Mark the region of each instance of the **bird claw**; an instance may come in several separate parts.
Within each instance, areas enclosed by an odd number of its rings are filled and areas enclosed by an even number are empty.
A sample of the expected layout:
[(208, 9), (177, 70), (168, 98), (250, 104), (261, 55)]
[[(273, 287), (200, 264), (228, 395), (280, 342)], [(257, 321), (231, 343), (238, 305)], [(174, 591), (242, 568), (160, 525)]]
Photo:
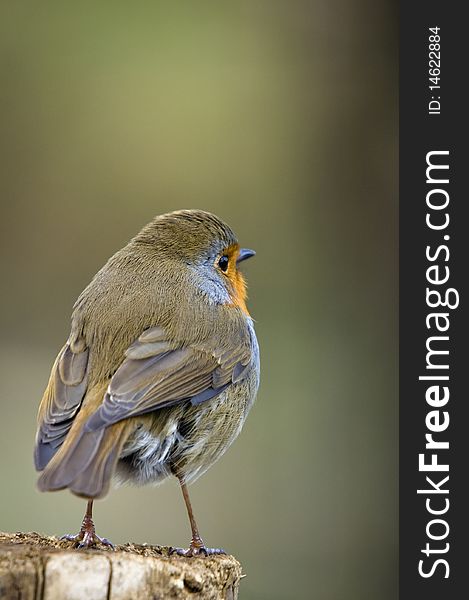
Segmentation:
[(114, 546), (108, 539), (99, 537), (94, 531), (85, 530), (81, 530), (77, 535), (73, 535), (69, 534), (65, 535), (60, 538), (61, 540), (74, 541), (76, 549), (86, 549), (94, 547), (100, 544), (115, 550)]
[(216, 555), (227, 554), (224, 550), (220, 548), (208, 548), (204, 546), (196, 546), (191, 544), (188, 549), (182, 548), (177, 548), (171, 547), (169, 551), (170, 555), (175, 554), (186, 557), (206, 557), (212, 555)]

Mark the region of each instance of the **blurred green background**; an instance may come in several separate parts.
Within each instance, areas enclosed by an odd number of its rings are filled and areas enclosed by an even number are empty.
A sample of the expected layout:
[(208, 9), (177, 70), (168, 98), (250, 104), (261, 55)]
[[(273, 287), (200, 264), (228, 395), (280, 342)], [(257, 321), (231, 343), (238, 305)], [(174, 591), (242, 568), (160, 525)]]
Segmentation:
[[(365, 0), (255, 0), (232, 2), (17, 2), (0, 3), (0, 154), (1, 218), (0, 529), (59, 534), (78, 531), (85, 506), (67, 492), (42, 495), (36, 491), (32, 455), (36, 412), (54, 357), (68, 335), (71, 306), (101, 264), (156, 214), (180, 208), (200, 208), (215, 212), (233, 227), (244, 245), (257, 249), (257, 257), (244, 268), (250, 285), (250, 310), (256, 321), (262, 361), (262, 382), (257, 402), (240, 437), (225, 457), (192, 487), (193, 504), (207, 544), (225, 547), (239, 558), (245, 570), (241, 596), (242, 600), (397, 598), (397, 31), (395, 2)], [(98, 532), (118, 543), (130, 541), (186, 546), (190, 532), (179, 487), (174, 481), (158, 488), (118, 489), (95, 507)]]

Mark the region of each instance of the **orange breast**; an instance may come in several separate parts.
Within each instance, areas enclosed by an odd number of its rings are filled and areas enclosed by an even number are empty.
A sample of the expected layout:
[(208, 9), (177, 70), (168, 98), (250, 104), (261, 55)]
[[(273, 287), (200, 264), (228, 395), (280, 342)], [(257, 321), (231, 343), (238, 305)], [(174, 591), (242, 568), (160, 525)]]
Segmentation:
[(245, 280), (241, 272), (237, 269), (236, 262), (240, 248), (238, 244), (235, 244), (226, 249), (225, 253), (229, 258), (229, 266), (226, 275), (231, 282), (232, 290), (230, 294), (232, 303), (232, 305), (239, 307), (245, 314), (249, 316), (249, 313), (246, 305), (247, 295), (247, 288)]

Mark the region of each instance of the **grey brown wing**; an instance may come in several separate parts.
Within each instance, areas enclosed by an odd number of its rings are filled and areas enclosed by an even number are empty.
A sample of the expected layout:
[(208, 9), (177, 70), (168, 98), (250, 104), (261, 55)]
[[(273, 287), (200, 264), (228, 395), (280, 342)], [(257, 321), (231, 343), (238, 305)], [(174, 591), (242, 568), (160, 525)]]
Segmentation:
[(74, 418), (80, 407), (87, 389), (87, 373), (89, 350), (82, 345), (79, 351), (73, 352), (68, 342), (60, 352), (53, 366), (50, 378), (39, 409), (38, 424), (34, 454), (35, 465), (37, 470), (43, 470), (62, 444), (73, 422)]
[(195, 346), (177, 347), (166, 340), (162, 329), (157, 327), (146, 331), (139, 338), (127, 351), (125, 359), (112, 378), (102, 405), (90, 418), (85, 425), (85, 431), (93, 431), (106, 427), (123, 419), (140, 415), (183, 402), (191, 402), (194, 406), (215, 397), (229, 386), (242, 380), (247, 372), (251, 359), (249, 345), (237, 339), (228, 348), (219, 348), (209, 340), (205, 343)]

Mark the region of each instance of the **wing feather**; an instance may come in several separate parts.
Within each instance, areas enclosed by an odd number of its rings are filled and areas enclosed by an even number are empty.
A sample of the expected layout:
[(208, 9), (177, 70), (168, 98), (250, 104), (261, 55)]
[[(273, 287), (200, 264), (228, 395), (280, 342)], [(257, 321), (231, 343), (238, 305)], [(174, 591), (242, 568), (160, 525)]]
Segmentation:
[(88, 385), (87, 374), (89, 351), (82, 345), (83, 349), (79, 352), (73, 352), (68, 342), (60, 352), (53, 366), (49, 382), (45, 392), (40, 406), (38, 418), (38, 428), (34, 455), (36, 468), (40, 471), (44, 469), (64, 440), (82, 403)]
[(230, 385), (240, 382), (247, 374), (251, 361), (250, 340), (248, 331), (243, 334), (247, 337), (233, 340), (229, 348), (218, 348), (212, 339), (203, 345), (180, 347), (164, 339), (164, 333), (160, 326), (146, 331), (127, 350), (125, 359), (112, 378), (102, 404), (88, 420), (85, 426), (85, 431), (95, 431), (127, 418), (140, 415), (183, 402), (191, 402), (194, 406), (217, 396)]

